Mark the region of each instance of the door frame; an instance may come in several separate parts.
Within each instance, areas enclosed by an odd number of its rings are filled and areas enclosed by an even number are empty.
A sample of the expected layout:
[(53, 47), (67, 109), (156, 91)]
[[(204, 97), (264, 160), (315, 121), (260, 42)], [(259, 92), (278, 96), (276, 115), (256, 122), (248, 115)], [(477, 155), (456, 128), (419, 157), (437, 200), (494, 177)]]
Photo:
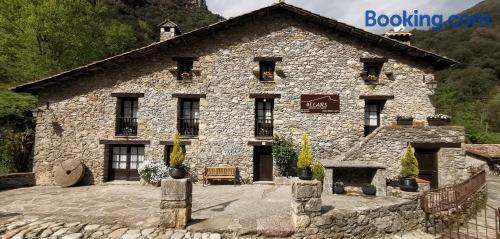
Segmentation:
[[(422, 172), (432, 172), (433, 173), (433, 177), (435, 181), (435, 182), (434, 186), (432, 181), (430, 181), (431, 190), (432, 189), (439, 187), (439, 152), (440, 148), (438, 147), (416, 147), (414, 148), (415, 152), (415, 157), (417, 158), (417, 162), (419, 162), (419, 177)], [(421, 170), (420, 165), (419, 158), (417, 152), (418, 151), (425, 151), (432, 152), (434, 155), (434, 162), (435, 168), (432, 170)], [(425, 173), (423, 174), (426, 175)]]
[[(145, 146), (143, 145), (138, 145), (132, 144), (134, 145), (116, 144), (109, 145), (108, 166), (109, 164), (108, 171), (108, 181), (120, 180), (131, 181), (140, 181), (140, 177), (137, 172), (137, 174), (132, 175), (129, 173), (133, 170), (131, 168), (130, 170), (131, 156), (131, 148), (134, 147), (140, 148), (141, 146), (143, 149), (143, 153), (145, 150)], [(125, 176), (121, 176), (117, 179), (116, 177), (115, 170), (113, 167), (113, 151), (114, 147), (126, 147), (127, 149), (126, 165), (126, 169), (117, 169), (120, 171), (124, 171)], [(133, 169), (136, 170), (138, 169)]]

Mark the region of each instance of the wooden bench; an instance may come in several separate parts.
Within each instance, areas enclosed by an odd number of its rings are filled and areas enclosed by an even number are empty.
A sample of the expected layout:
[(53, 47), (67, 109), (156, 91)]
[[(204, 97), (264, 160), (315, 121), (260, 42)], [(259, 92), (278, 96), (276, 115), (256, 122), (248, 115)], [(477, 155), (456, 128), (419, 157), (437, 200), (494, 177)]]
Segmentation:
[(220, 166), (218, 167), (205, 167), (205, 171), (203, 175), (203, 186), (205, 186), (210, 179), (227, 180), (233, 180), (234, 186), (236, 183), (236, 174), (237, 172), (236, 167), (230, 166)]

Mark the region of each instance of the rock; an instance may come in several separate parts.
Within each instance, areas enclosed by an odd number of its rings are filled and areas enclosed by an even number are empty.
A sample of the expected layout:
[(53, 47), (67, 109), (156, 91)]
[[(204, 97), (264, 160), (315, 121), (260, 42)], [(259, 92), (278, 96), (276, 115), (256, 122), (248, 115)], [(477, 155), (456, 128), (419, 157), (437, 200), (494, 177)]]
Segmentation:
[(62, 239), (79, 239), (83, 238), (84, 235), (81, 233), (71, 233), (73, 234), (69, 234), (62, 237)]
[(168, 239), (170, 239), (173, 233), (173, 231), (171, 230), (167, 230), (165, 233), (163, 238)]
[(48, 228), (44, 230), (40, 235), (41, 238), (44, 238), (49, 236), (54, 232), (49, 228)]
[(55, 165), (54, 172), (54, 179), (57, 184), (62, 187), (67, 187), (72, 186), (80, 182), (84, 175), (85, 169), (83, 165), (80, 160), (76, 159), (72, 159), (64, 161), (59, 165)]
[(96, 231), (100, 226), (101, 225), (93, 224), (91, 225), (89, 225), (85, 226), (83, 230), (86, 231)]
[(93, 233), (92, 233), (91, 237), (94, 238), (98, 238), (104, 235), (105, 234), (101, 231), (97, 231)]
[(202, 239), (209, 239), (209, 233), (202, 233)]
[(184, 237), (184, 233), (180, 232), (175, 232), (171, 237), (171, 239), (183, 239)]
[(216, 233), (212, 234), (211, 233), (209, 239), (221, 239), (221, 235)]
[(56, 237), (61, 235), (67, 232), (68, 230), (68, 228), (61, 228), (55, 232), (54, 231), (54, 235), (53, 233), (52, 236), (56, 236)]
[(155, 229), (153, 228), (146, 228), (148, 229), (143, 229), (141, 233), (141, 235), (145, 236), (149, 235), (154, 232)]
[(109, 238), (119, 238), (129, 229), (125, 228), (119, 228), (121, 229), (117, 229), (113, 231), (109, 234)]
[(202, 239), (202, 234), (200, 233), (194, 233), (193, 238), (194, 239)]

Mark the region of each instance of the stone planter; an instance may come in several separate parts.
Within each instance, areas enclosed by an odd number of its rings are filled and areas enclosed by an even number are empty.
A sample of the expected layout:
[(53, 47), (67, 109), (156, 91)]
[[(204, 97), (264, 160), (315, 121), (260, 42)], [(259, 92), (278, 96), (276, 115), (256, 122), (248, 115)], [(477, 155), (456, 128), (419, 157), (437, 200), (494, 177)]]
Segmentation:
[(172, 168), (171, 173), (170, 171), (170, 176), (175, 179), (181, 179), (185, 178), (187, 173), (185, 168), (183, 167), (179, 167), (177, 168)]
[(429, 119), (427, 120), (429, 125), (432, 126), (440, 126), (449, 125), (451, 122), (449, 120), (435, 119)]

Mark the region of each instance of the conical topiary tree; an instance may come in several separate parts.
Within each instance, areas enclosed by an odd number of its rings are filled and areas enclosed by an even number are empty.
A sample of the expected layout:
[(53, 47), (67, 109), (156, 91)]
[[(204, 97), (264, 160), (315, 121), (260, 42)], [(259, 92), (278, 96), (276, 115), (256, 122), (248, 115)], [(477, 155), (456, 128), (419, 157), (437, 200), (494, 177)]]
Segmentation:
[(181, 167), (184, 161), (185, 157), (185, 156), (183, 151), (181, 147), (180, 137), (180, 133), (178, 132), (177, 131), (174, 137), (174, 143), (172, 152), (170, 155), (170, 167), (175, 168)]
[(305, 133), (304, 132), (302, 139), (302, 145), (297, 164), (297, 168), (302, 169), (310, 167), (312, 163), (312, 156), (311, 151), (309, 147), (309, 142), (308, 135)]
[(415, 156), (413, 147), (409, 143), (404, 154), (404, 155), (401, 160), (401, 171), (400, 173), (402, 177), (417, 177), (419, 174), (419, 169), (418, 162)]

